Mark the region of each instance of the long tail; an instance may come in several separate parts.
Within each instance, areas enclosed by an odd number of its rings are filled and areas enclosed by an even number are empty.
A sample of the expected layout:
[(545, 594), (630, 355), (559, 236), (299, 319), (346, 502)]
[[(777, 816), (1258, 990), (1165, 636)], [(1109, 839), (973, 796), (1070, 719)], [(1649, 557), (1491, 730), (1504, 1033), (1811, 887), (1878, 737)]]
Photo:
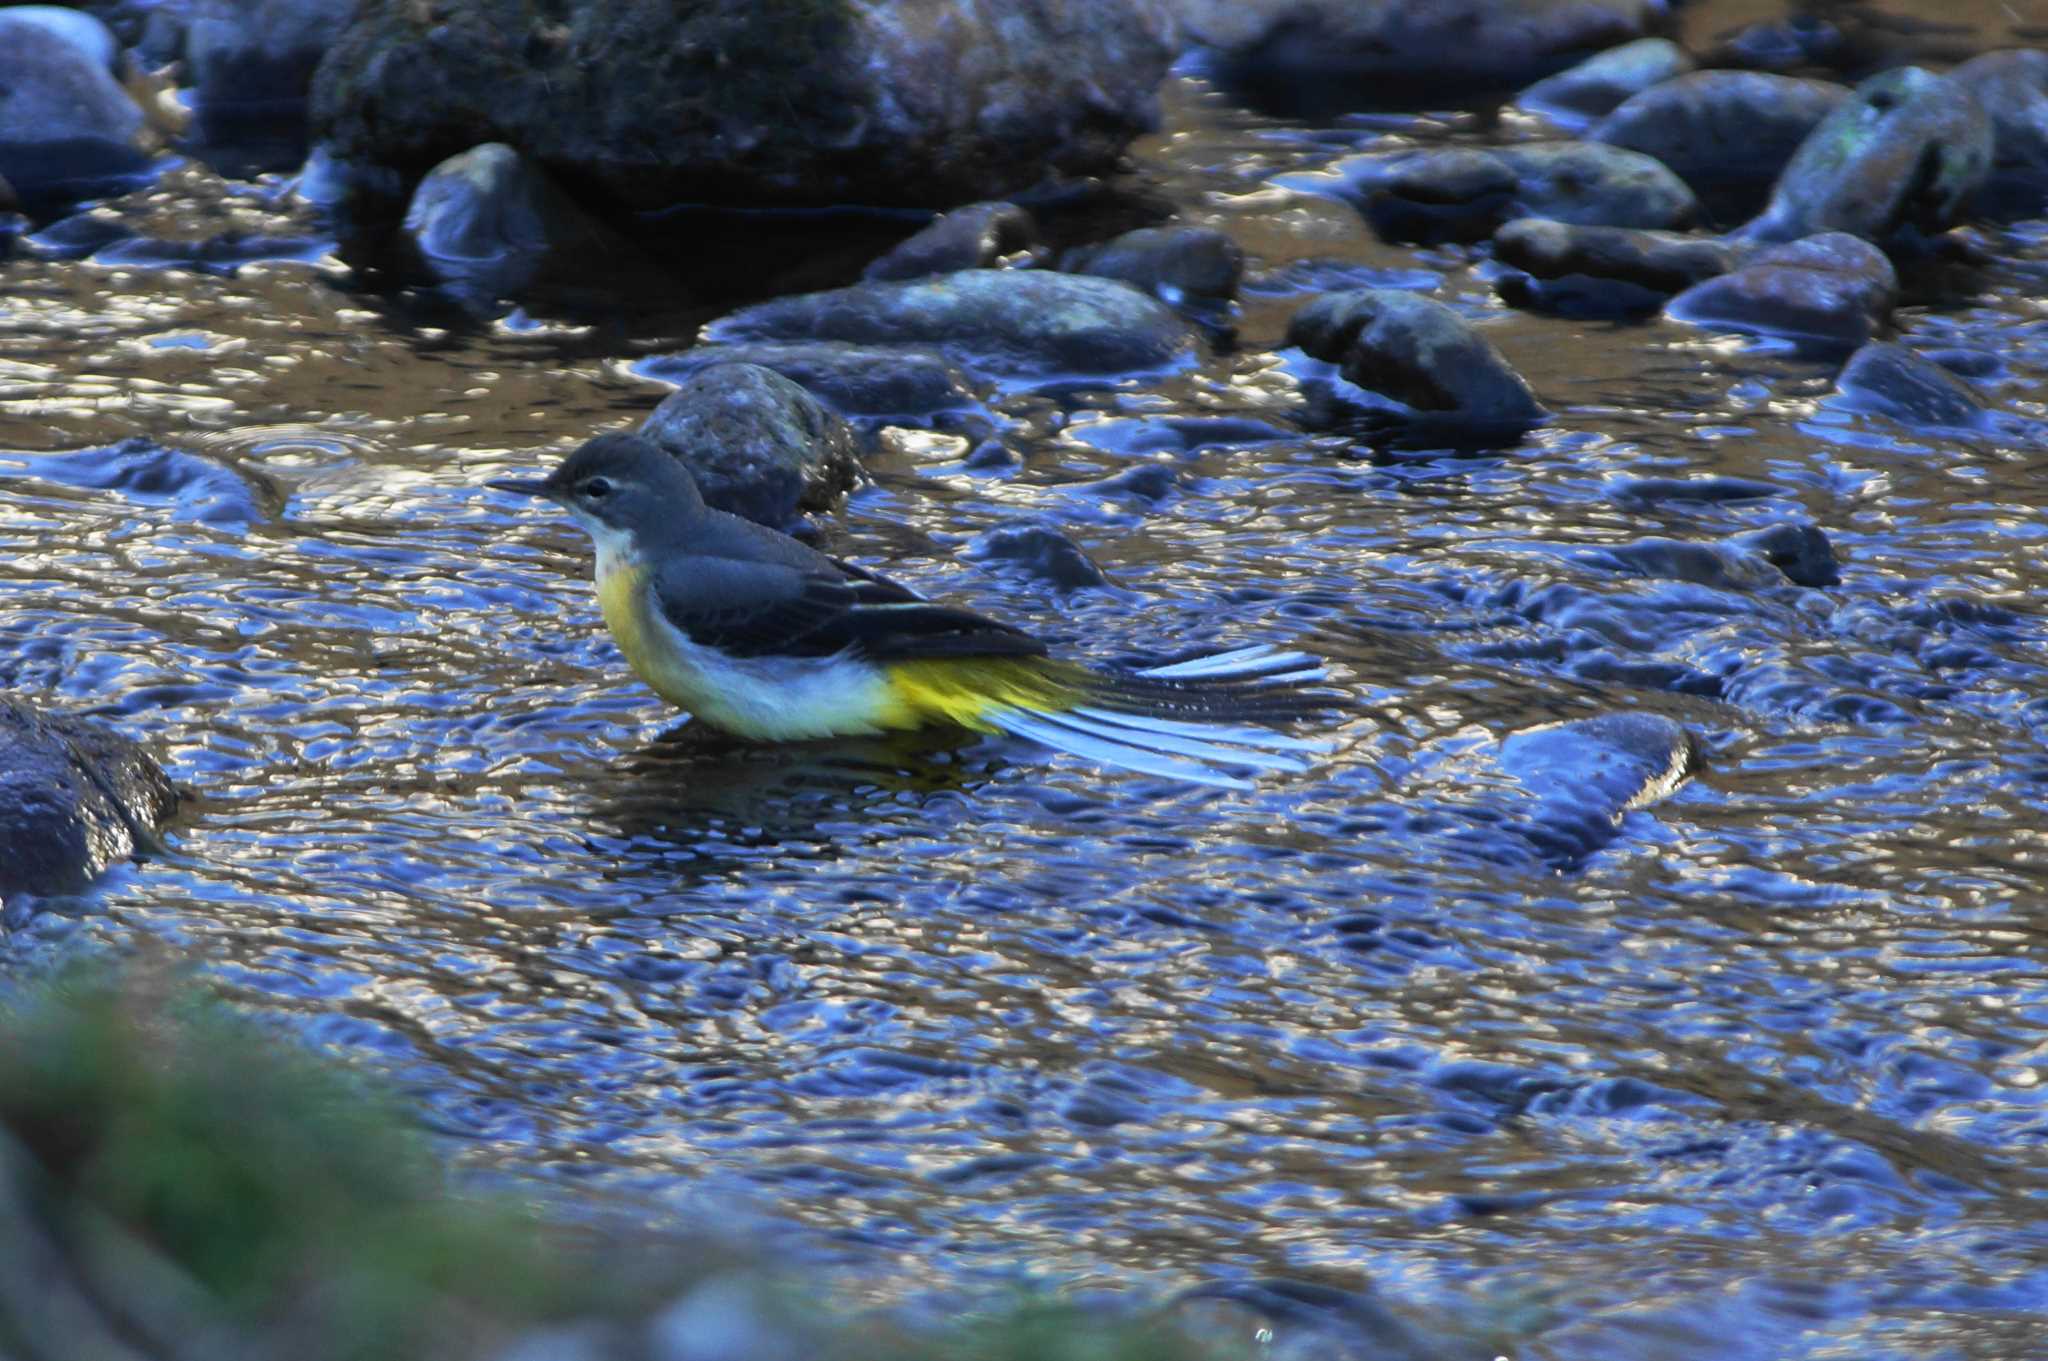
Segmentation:
[(1298, 720), (1331, 708), (1329, 698), (1303, 689), (1326, 676), (1326, 667), (1317, 657), (1258, 645), (1143, 671), (1107, 671), (1044, 658), (939, 660), (901, 664), (891, 671), (899, 694), (925, 714), (973, 728), (1027, 738), (1072, 755), (1133, 771), (1234, 788), (1251, 787), (1245, 772), (1306, 771), (1332, 744), (1276, 731), (1270, 725)]

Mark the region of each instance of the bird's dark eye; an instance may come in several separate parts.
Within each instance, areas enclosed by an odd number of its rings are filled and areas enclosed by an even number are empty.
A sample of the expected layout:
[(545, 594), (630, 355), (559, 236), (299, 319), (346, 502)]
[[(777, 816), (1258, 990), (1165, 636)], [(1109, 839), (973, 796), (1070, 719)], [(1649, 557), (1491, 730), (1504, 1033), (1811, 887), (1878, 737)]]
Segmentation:
[(583, 483), (580, 490), (584, 497), (591, 500), (600, 500), (609, 495), (613, 489), (611, 482), (603, 477), (592, 477)]

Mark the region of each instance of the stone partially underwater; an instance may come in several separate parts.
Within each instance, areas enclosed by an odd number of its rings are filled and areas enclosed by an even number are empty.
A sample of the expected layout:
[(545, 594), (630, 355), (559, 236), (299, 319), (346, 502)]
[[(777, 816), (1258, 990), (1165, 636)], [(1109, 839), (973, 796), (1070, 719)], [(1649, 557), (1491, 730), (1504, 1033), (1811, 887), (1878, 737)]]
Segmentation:
[(111, 865), (152, 844), (156, 831), (177, 807), (177, 794), (162, 770), (139, 745), (95, 721), (64, 715), (46, 715), (20, 698), (0, 695), (0, 898), (80, 891)]

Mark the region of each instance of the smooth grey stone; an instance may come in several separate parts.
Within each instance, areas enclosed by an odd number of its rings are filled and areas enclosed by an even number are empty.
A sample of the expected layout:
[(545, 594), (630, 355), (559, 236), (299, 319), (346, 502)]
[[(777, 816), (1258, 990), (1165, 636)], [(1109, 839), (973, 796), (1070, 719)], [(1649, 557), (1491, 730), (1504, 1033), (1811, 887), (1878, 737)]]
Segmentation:
[(1843, 232), (1880, 242), (1908, 225), (1930, 233), (1949, 227), (1989, 174), (1993, 153), (1991, 120), (1963, 85), (1918, 68), (1906, 67), (1867, 79), (1808, 136), (1781, 175), (1766, 211), (1737, 234), (1747, 239), (1770, 242), (1791, 241), (1824, 232)]
[(476, 146), (439, 164), (420, 181), (408, 207), (402, 228), (427, 272), (462, 300), (481, 306), (501, 299), (524, 298), (537, 291), (557, 292), (579, 278), (601, 278), (640, 258), (635, 248), (583, 212), (547, 174), (502, 143)]
[(0, 897), (79, 891), (111, 864), (147, 846), (177, 805), (176, 791), (155, 761), (137, 744), (98, 723), (73, 716), (47, 715), (19, 697), (0, 696)]
[(1648, 37), (1611, 48), (1526, 88), (1515, 100), (1516, 108), (1539, 115), (1575, 131), (1609, 113), (1635, 94), (1694, 70), (1694, 61), (1680, 46), (1666, 38)]
[(151, 160), (142, 150), (146, 115), (89, 46), (79, 46), (74, 37), (33, 21), (8, 22), (0, 9), (0, 172), (23, 204), (49, 206), (131, 189), (144, 180)]
[(2024, 49), (1985, 53), (1950, 71), (1949, 79), (1969, 92), (1993, 122), (1995, 172), (2002, 177), (2015, 175), (2036, 180), (2048, 176), (2048, 50)]
[(1634, 95), (1587, 131), (1588, 138), (1653, 156), (1701, 194), (1732, 188), (1763, 188), (1774, 181), (1812, 131), (1852, 94), (1847, 87), (1820, 81), (1744, 71), (1710, 70), (1684, 75)]
[(80, 9), (56, 5), (14, 5), (0, 9), (0, 45), (10, 44), (19, 26), (35, 26), (59, 38), (97, 63), (118, 80), (122, 77), (124, 65), (120, 41), (109, 27), (97, 17)]
[(855, 438), (843, 422), (800, 386), (760, 365), (726, 362), (694, 373), (645, 420), (639, 432), (682, 460), (693, 472), (708, 504), (771, 527), (784, 528), (803, 511), (828, 511), (860, 475)]
[(623, 211), (659, 209), (689, 203), (774, 207), (861, 204), (934, 207), (1008, 196), (1054, 177), (1109, 173), (1133, 138), (1157, 125), (1157, 90), (1172, 57), (1170, 17), (1149, 0), (1048, 4), (1038, 0), (895, 0), (888, 4), (762, 2), (758, 0), (565, 0), (539, 9), (527, 0), (473, 0), (442, 6), (407, 0), (361, 0), (357, 17), (318, 67), (312, 94), (312, 129), (343, 161), (404, 167), (432, 164), (475, 143), (481, 129)]
[(1226, 304), (1235, 298), (1244, 273), (1245, 253), (1231, 237), (1216, 229), (1187, 226), (1165, 226), (1133, 230), (1103, 243), (1074, 248), (1062, 254), (1058, 267), (1064, 271), (1121, 280), (1170, 304)]
[(1949, 370), (1895, 343), (1874, 341), (1859, 348), (1843, 368), (1836, 385), (1844, 406), (1878, 414), (1917, 427), (1964, 429), (1982, 426), (1988, 410), (1974, 388)]
[(712, 341), (835, 340), (866, 344), (904, 344), (940, 348), (963, 364), (995, 373), (1030, 375), (1109, 373), (1157, 368), (1185, 360), (1198, 348), (1192, 327), (1172, 310), (1127, 285), (1106, 279), (1041, 271), (973, 270), (902, 283), (863, 283), (841, 289), (776, 299), (740, 310), (705, 327), (702, 338)]
[(1491, 344), (1449, 307), (1405, 290), (1356, 290), (1319, 298), (1294, 314), (1286, 340), (1311, 356), (1338, 365), (1345, 379), (1404, 404), (1428, 423), (1480, 429), (1527, 429), (1549, 417), (1528, 385)]
[(1828, 233), (1757, 252), (1743, 267), (1690, 288), (1671, 300), (1665, 315), (1692, 324), (1845, 346), (1861, 345), (1889, 314), (1898, 294), (1897, 275), (1886, 256), (1867, 242), (1845, 233)]
[(648, 358), (633, 365), (636, 374), (675, 383), (711, 365), (738, 361), (766, 367), (801, 385), (843, 415), (920, 417), (977, 406), (977, 399), (956, 369), (941, 355), (904, 346), (869, 346), (839, 341), (768, 341), (704, 345), (679, 353)]
[(1011, 202), (989, 201), (950, 210), (870, 264), (863, 272), (864, 280), (899, 281), (968, 269), (994, 267), (1008, 258), (1022, 254), (1028, 257), (1038, 242), (1038, 227), (1030, 213)]

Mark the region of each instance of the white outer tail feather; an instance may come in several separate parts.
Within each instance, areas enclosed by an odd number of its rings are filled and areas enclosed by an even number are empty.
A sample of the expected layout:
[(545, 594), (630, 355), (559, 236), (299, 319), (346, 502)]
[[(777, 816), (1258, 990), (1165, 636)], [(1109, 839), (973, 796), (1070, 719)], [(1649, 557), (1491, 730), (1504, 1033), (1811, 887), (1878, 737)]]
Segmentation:
[[(1301, 773), (1313, 768), (1307, 755), (1328, 752), (1334, 745), (1249, 724), (1168, 718), (1089, 705), (1052, 713), (1008, 706), (984, 713), (984, 719), (1005, 732), (1088, 760), (1144, 773), (1234, 789), (1252, 789), (1252, 781), (1234, 771)], [(1219, 682), (1263, 687), (1299, 684), (1322, 680), (1328, 672), (1319, 658), (1262, 644), (1136, 672), (1137, 676), (1168, 681)]]

